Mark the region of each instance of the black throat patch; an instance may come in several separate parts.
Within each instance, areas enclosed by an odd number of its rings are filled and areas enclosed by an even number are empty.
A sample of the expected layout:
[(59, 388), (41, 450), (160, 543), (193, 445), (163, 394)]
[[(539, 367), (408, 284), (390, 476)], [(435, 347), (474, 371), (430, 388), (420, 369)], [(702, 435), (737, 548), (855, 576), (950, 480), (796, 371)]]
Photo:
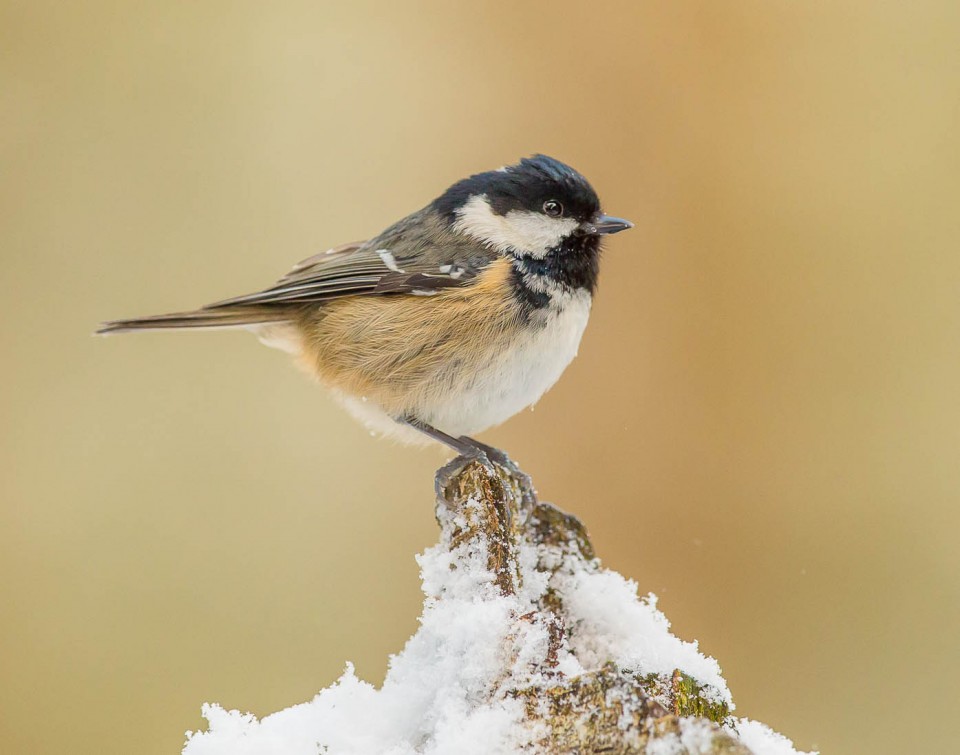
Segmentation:
[(561, 244), (540, 258), (527, 255), (514, 257), (512, 280), (517, 294), (528, 308), (537, 309), (545, 307), (550, 303), (549, 289), (557, 287), (571, 293), (582, 289), (592, 295), (596, 288), (599, 269), (600, 241), (598, 237), (586, 235), (572, 235), (563, 240)]

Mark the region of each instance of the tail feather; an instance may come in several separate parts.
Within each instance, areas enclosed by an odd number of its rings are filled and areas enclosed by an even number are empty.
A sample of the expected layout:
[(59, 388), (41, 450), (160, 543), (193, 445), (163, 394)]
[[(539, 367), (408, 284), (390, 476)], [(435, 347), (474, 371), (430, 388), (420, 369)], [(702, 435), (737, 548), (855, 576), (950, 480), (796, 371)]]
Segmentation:
[(292, 318), (289, 310), (269, 310), (262, 308), (235, 308), (237, 309), (214, 310), (205, 309), (138, 318), (109, 321), (101, 324), (95, 333), (102, 335), (138, 331), (177, 329), (221, 329), (290, 321)]

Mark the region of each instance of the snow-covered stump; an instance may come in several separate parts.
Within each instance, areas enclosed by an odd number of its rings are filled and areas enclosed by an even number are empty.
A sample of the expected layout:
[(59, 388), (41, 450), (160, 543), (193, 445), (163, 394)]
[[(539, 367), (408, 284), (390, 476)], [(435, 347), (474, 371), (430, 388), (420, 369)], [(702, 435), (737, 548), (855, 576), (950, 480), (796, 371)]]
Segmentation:
[(578, 519), (538, 500), (528, 478), (514, 467), (488, 466), (457, 459), (438, 473), (436, 514), (441, 530), (440, 542), (418, 557), (426, 597), (418, 630), (392, 662), (381, 689), (358, 680), (349, 664), (342, 678), (310, 701), (257, 720), (254, 716), (207, 705), (208, 732), (189, 733), (183, 755), (280, 755), (352, 754), (589, 753), (619, 754), (745, 753), (780, 755), (795, 752), (791, 742), (760, 723), (732, 717), (733, 702), (716, 662), (673, 635), (653, 596), (638, 598), (636, 584), (602, 568)]

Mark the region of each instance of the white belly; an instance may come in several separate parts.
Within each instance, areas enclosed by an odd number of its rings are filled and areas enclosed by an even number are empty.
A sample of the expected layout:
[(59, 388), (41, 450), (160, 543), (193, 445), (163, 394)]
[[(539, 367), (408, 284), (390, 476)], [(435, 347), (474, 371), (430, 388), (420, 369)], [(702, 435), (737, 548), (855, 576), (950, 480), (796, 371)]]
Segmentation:
[(545, 325), (494, 359), (462, 391), (454, 391), (437, 405), (427, 421), (435, 427), (455, 436), (475, 434), (503, 422), (522, 410), (534, 404), (558, 379), (576, 355), (589, 316), (591, 299), (585, 292), (567, 299), (560, 313), (551, 306), (544, 313)]
[[(585, 291), (563, 297), (561, 310), (552, 304), (535, 315), (543, 318), (542, 326), (521, 339), (514, 338), (506, 349), (500, 350), (485, 366), (434, 397), (429, 408), (424, 407), (419, 414), (420, 419), (451, 436), (472, 435), (499, 424), (536, 402), (558, 379), (577, 353), (580, 341), (589, 317), (591, 298)], [(410, 428), (398, 424), (374, 403), (340, 393), (337, 398), (358, 418), (374, 431), (411, 443), (427, 443), (427, 437)]]
[[(547, 307), (533, 314), (541, 321), (524, 336), (513, 335), (506, 344), (492, 345), (489, 359), (472, 368), (469, 374), (458, 375), (442, 389), (432, 394), (429, 405), (420, 407), (417, 413), (419, 419), (452, 436), (473, 435), (503, 422), (536, 402), (557, 380), (575, 356), (590, 313), (591, 296), (582, 291), (575, 294), (556, 295)], [(430, 441), (425, 435), (397, 422), (374, 401), (334, 390), (334, 395), (353, 415), (373, 431), (409, 443), (422, 444)], [(260, 326), (256, 331), (265, 344), (297, 354), (303, 346), (295, 329)]]

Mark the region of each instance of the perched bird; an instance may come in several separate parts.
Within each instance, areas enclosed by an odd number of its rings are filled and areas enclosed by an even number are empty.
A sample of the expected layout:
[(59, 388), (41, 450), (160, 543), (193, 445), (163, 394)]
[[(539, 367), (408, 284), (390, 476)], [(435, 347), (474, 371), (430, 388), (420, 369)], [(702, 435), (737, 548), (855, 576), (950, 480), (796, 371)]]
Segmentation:
[(255, 332), (265, 344), (288, 351), (369, 428), (409, 441), (432, 438), (467, 456), (501, 454), (468, 436), (500, 423), (536, 401), (554, 384), (575, 355), (586, 325), (597, 280), (601, 237), (633, 227), (629, 221), (602, 214), (597, 194), (581, 174), (553, 158), (538, 154), (506, 168), (480, 173), (455, 183), (430, 204), (397, 222), (371, 240), (338, 247), (306, 259), (270, 288), (208, 305), (194, 311), (107, 322), (96, 332), (104, 334), (157, 329), (243, 328)]

